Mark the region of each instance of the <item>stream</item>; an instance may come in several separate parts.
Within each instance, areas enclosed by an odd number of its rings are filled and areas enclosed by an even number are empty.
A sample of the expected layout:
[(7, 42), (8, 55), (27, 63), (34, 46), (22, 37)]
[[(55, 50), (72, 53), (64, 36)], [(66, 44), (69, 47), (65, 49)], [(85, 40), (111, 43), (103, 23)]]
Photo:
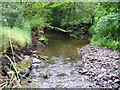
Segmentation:
[(47, 46), (46, 44), (45, 48), (40, 54), (44, 56), (48, 56), (48, 60), (46, 61), (41, 61), (41, 62), (37, 67), (32, 69), (31, 74), (33, 74), (34, 75), (31, 80), (33, 82), (31, 82), (34, 87), (45, 88), (82, 88), (90, 87), (92, 83), (86, 80), (85, 78), (86, 77), (79, 74), (79, 70), (81, 69), (84, 64), (81, 59), (81, 57), (82, 56), (78, 55), (78, 49), (82, 48), (84, 46), (89, 43), (88, 37), (84, 37), (88, 39), (75, 39), (71, 38), (67, 35), (63, 33), (47, 32), (45, 32), (45, 35), (48, 39), (49, 40)]

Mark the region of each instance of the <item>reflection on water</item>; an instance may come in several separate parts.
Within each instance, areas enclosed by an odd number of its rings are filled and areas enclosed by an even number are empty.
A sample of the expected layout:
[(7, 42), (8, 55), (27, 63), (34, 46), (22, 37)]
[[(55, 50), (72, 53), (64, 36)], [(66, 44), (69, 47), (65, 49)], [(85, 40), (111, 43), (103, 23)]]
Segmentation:
[(44, 50), (44, 55), (47, 55), (48, 57), (57, 56), (62, 56), (66, 58), (68, 58), (72, 56), (77, 55), (77, 49), (78, 49), (84, 46), (89, 43), (89, 41), (86, 37), (86, 39), (76, 39), (70, 38), (67, 34), (58, 32), (59, 33), (51, 32), (46, 32), (45, 35), (49, 40), (47, 45), (46, 46)]

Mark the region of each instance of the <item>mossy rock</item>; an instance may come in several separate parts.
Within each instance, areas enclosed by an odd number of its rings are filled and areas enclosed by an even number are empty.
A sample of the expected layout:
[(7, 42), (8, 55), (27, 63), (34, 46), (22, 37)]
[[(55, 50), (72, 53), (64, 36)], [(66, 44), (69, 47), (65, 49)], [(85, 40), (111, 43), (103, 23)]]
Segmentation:
[(18, 63), (18, 65), (28, 68), (30, 68), (32, 64), (32, 61), (28, 60), (23, 60), (23, 61)]
[(17, 70), (18, 70), (23, 73), (27, 72), (28, 68), (30, 68), (32, 64), (32, 61), (28, 60), (23, 60), (23, 61), (18, 63), (16, 66)]

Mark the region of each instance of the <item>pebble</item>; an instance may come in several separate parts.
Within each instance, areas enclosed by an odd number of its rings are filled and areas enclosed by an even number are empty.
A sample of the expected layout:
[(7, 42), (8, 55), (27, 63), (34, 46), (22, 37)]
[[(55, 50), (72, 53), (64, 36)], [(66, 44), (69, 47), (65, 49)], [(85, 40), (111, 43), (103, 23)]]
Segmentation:
[[(78, 51), (79, 54), (82, 55), (82, 59), (85, 63), (84, 65), (84, 69), (87, 69), (85, 70), (91, 72), (91, 74), (87, 75), (89, 73), (84, 73), (84, 72), (82, 73), (90, 78), (87, 78), (91, 81), (93, 81), (97, 85), (101, 87), (110, 87), (110, 86), (114, 88), (115, 87), (119, 87), (120, 84), (120, 80), (116, 78), (110, 78), (113, 77), (120, 77), (120, 75), (118, 71), (119, 71), (119, 68), (118, 68), (120, 64), (120, 63), (117, 62), (117, 59), (119, 62), (120, 58), (120, 53), (116, 52), (117, 51), (112, 51), (112, 50), (108, 48), (102, 47), (91, 45), (86, 45), (86, 46), (82, 48), (79, 50)], [(116, 83), (119, 84), (119, 85), (114, 84)], [(114, 81), (114, 82), (112, 81), (113, 79)], [(90, 86), (93, 87), (95, 86)], [(80, 70), (79, 72), (81, 72)]]
[(33, 61), (31, 62), (36, 63), (41, 63), (41, 60), (36, 58), (35, 58), (31, 60)]
[(32, 65), (32, 70), (37, 68), (37, 67), (41, 65), (36, 63), (35, 63), (33, 64)]
[(30, 60), (31, 59), (30, 56), (26, 56), (28, 55), (24, 56), (24, 57), (26, 60)]
[(117, 78), (114, 82), (118, 84), (120, 84), (120, 80), (118, 79)]

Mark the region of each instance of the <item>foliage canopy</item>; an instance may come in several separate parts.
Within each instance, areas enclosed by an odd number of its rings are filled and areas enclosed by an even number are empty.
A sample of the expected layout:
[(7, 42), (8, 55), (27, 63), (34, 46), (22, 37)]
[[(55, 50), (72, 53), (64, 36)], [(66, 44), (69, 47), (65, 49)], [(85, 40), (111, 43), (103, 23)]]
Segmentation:
[[(103, 46), (111, 47), (115, 49), (120, 49), (120, 45), (119, 40), (120, 42), (119, 34), (120, 36), (119, 29), (119, 22), (120, 16), (119, 11), (120, 11), (118, 2), (93, 2), (95, 3), (89, 2), (38, 2), (40, 3), (32, 2), (15, 2), (7, 3), (9, 2), (5, 2), (3, 3), (2, 4), (2, 12), (1, 16), (3, 21), (1, 31), (0, 29), (1, 34), (0, 35), (6, 37), (5, 40), (2, 40), (2, 42), (6, 40), (7, 38), (8, 40), (8, 35), (4, 33), (7, 31), (7, 30), (11, 32), (11, 36), (18, 35), (13, 32), (19, 33), (18, 34), (19, 39), (15, 37), (11, 37), (11, 38), (13, 41), (14, 42), (18, 42), (20, 46), (24, 46), (30, 43), (31, 37), (30, 33), (33, 28), (40, 28), (36, 30), (40, 30), (40, 31), (44, 29), (44, 27), (48, 29), (53, 30), (59, 28), (61, 29), (58, 29), (67, 32), (69, 32), (70, 36), (77, 38), (86, 33), (88, 33), (87, 31), (89, 28), (89, 31), (92, 35), (91, 45), (92, 44)], [(26, 38), (23, 37), (26, 36)], [(22, 33), (25, 32), (24, 34)], [(24, 41), (24, 45), (23, 43)]]

